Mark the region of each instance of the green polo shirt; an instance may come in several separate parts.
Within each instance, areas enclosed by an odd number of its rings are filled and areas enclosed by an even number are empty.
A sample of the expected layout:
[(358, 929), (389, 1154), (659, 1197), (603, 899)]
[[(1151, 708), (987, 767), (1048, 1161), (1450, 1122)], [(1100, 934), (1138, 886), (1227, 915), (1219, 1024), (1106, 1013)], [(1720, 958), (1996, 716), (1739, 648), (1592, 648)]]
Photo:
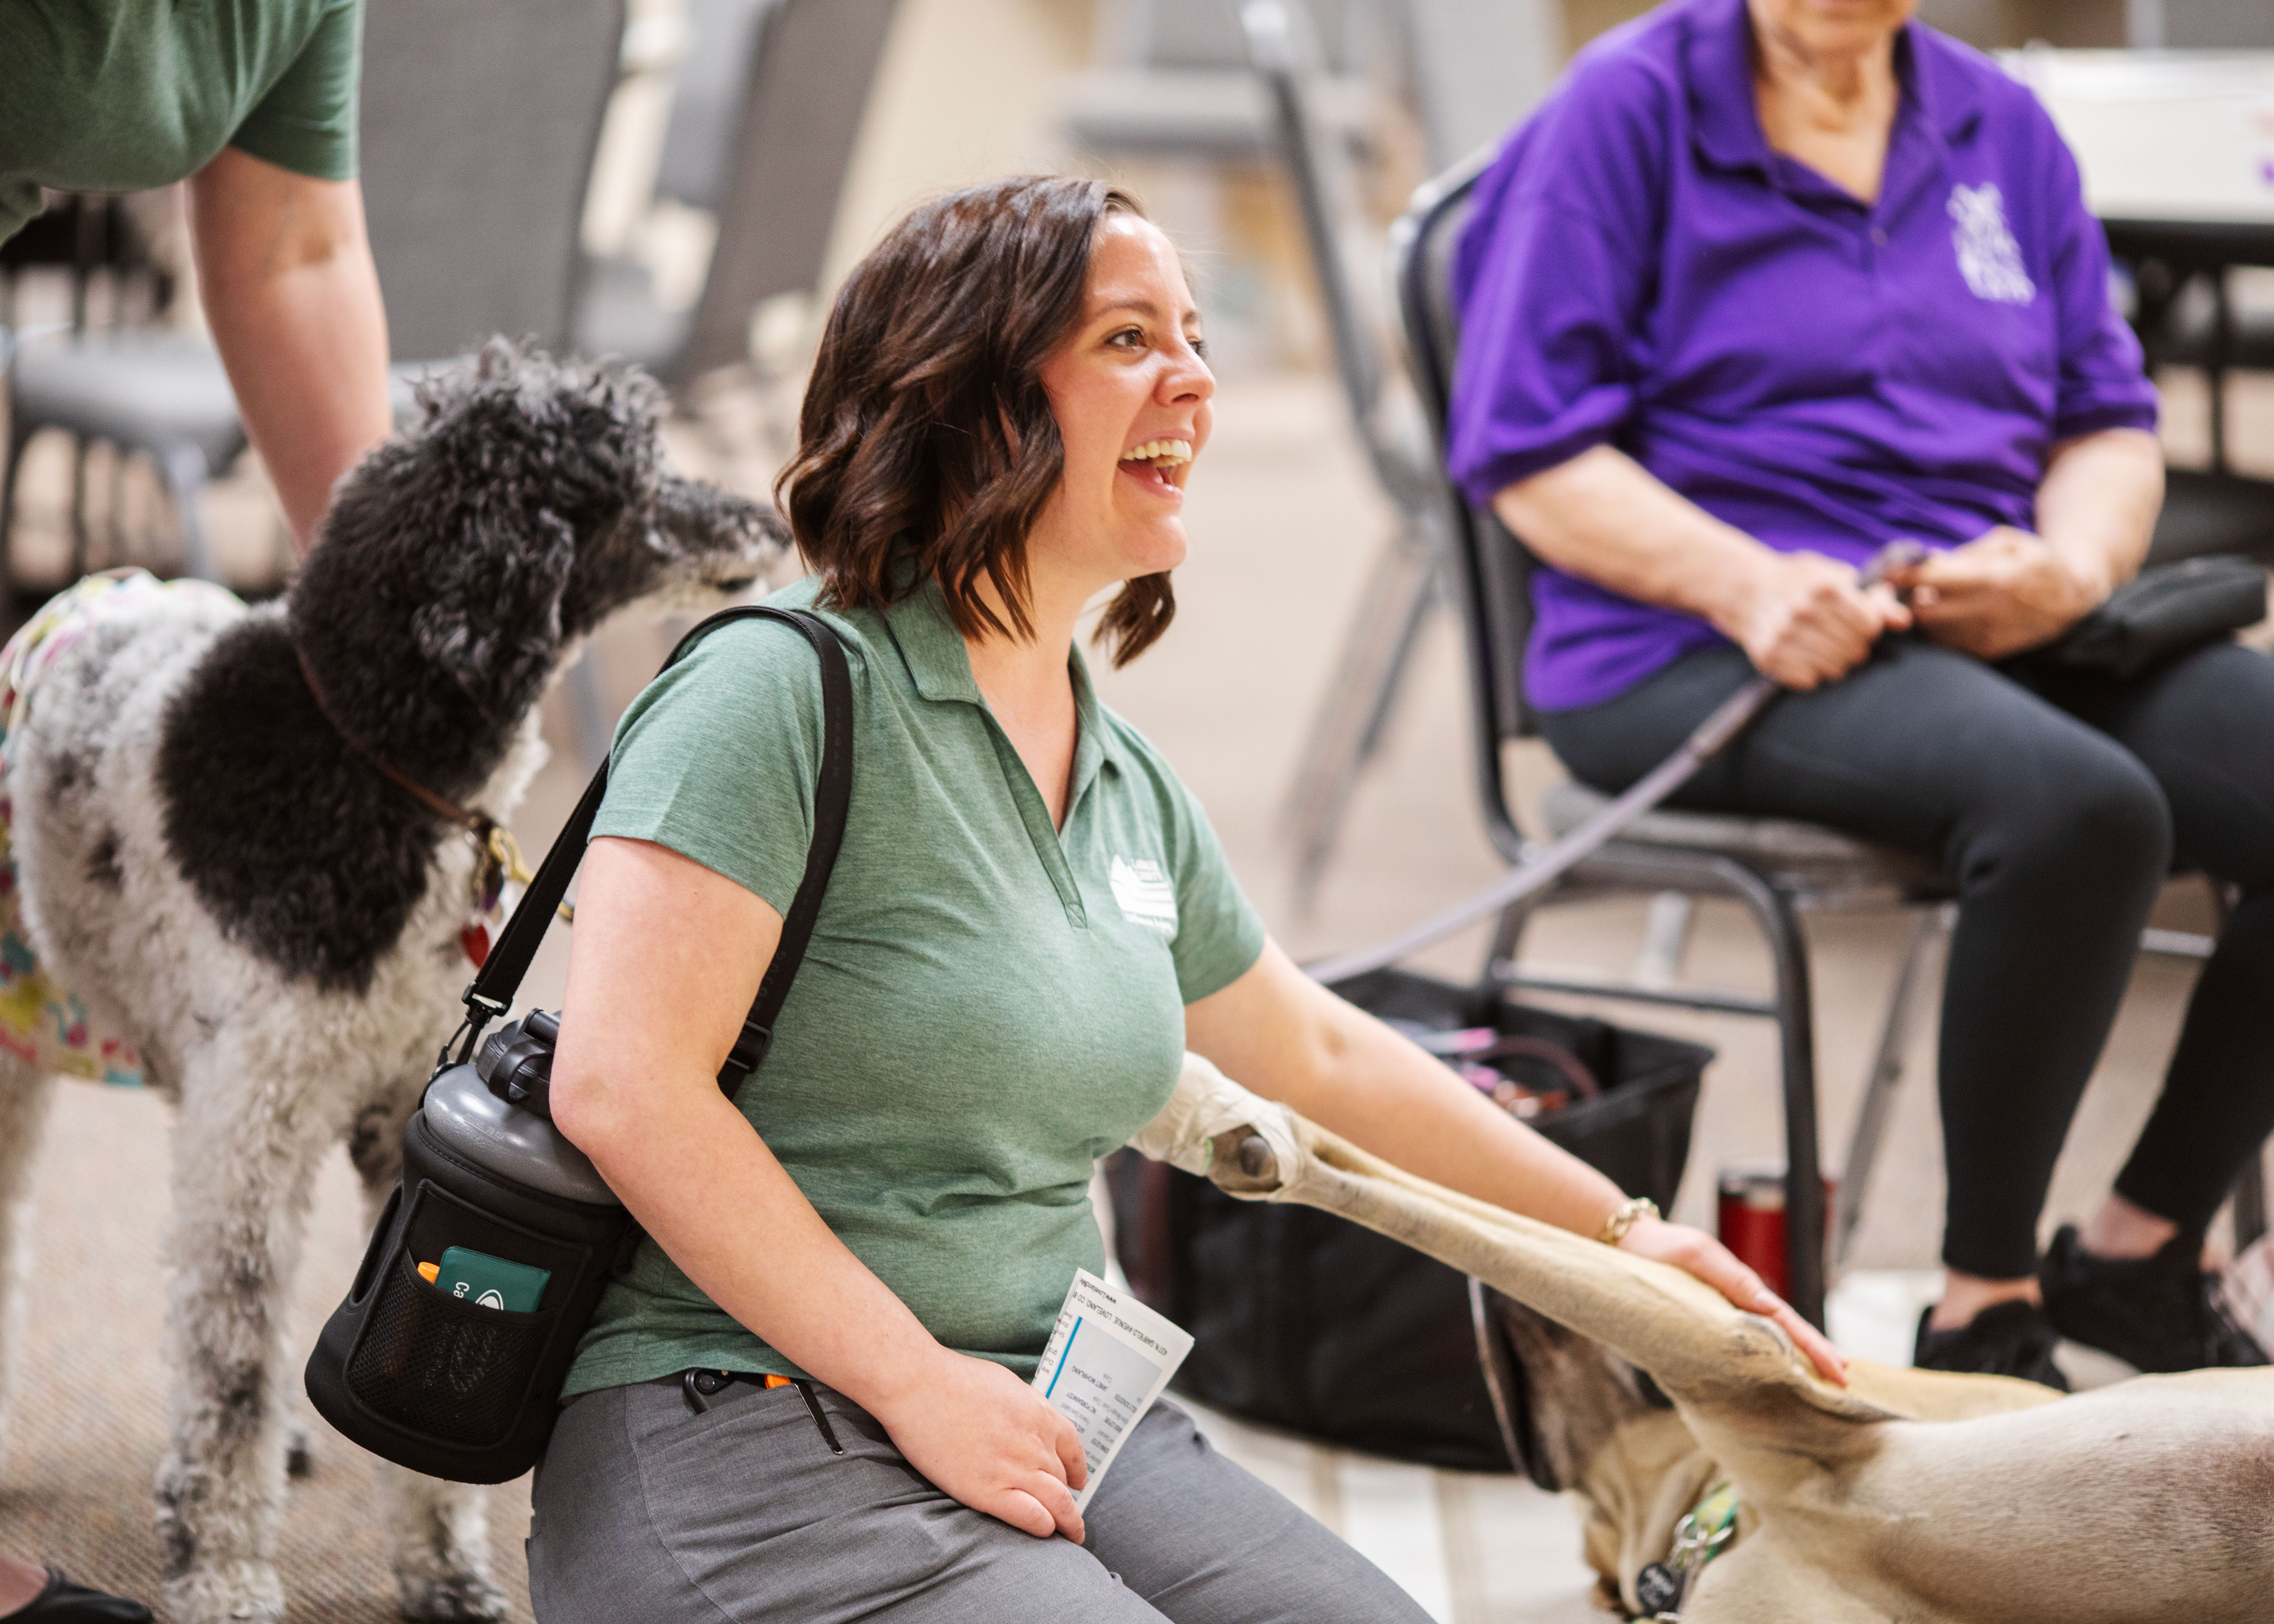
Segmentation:
[[(1058, 831), (1016, 750), (988, 710), (937, 588), (929, 583), (885, 613), (825, 613), (847, 647), (854, 694), (854, 771), (847, 833), (811, 943), (764, 1064), (740, 1090), (739, 1107), (831, 1228), (945, 1346), (1031, 1373), (1077, 1267), (1103, 1272), (1103, 1244), (1087, 1193), (1093, 1163), (1154, 1116), (1172, 1094), (1183, 1052), (1183, 1006), (1224, 988), (1255, 963), (1265, 937), (1200, 807), (1149, 743), (1096, 702), (1078, 652), (1070, 658), (1081, 721), (1068, 811)], [(786, 914), (804, 868), (823, 741), (817, 656), (793, 628), (755, 620), (722, 627), (641, 694), (620, 726), (596, 835), (654, 840), (734, 880)], [(698, 1366), (796, 1376), (802, 1372), (716, 1307), (651, 1240), (605, 1296), (565, 1387), (568, 1395)], [(817, 587), (809, 580), (771, 601), (810, 608)]]
[(0, 0), (0, 242), (42, 211), (40, 189), (122, 193), (163, 186), (193, 175), (228, 145), (298, 174), (343, 180), (355, 174), (357, 102), (362, 0)]

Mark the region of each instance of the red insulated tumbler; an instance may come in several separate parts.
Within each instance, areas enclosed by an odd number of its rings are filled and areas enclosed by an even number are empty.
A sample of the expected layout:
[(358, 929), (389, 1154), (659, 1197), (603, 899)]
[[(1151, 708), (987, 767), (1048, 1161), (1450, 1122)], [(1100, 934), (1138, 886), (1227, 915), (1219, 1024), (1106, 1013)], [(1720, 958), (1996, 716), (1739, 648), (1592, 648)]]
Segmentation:
[[(1719, 1176), (1717, 1229), (1721, 1243), (1781, 1297), (1789, 1297), (1786, 1214), (1785, 1169), (1783, 1164), (1762, 1162), (1727, 1166)], [(1834, 1180), (1826, 1177), (1825, 1211), (1828, 1236), (1833, 1202)]]

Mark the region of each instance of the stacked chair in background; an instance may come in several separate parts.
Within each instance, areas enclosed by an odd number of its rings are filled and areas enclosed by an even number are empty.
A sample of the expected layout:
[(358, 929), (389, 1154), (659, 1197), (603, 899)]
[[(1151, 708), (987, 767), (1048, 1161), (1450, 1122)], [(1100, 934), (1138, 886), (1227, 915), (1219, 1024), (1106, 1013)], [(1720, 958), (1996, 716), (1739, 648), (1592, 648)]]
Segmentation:
[[(371, 242), (387, 310), (398, 419), (413, 410), (415, 380), (499, 333), (556, 352), (616, 357), (644, 365), (681, 396), (694, 379), (749, 358), (752, 312), (769, 297), (817, 290), (847, 167), (896, 0), (693, 0), (656, 183), (657, 195), (711, 214), (718, 228), (699, 294), (690, 309), (665, 310), (636, 263), (587, 257), (581, 237), (606, 117), (626, 71), (624, 0), (371, 0), (364, 18), (360, 179)], [(146, 299), (143, 321), (97, 330), (87, 320), (87, 282), (143, 269), (132, 234), (87, 228), (124, 215), (115, 202), (75, 203), (31, 227), (0, 254), (0, 296), (12, 290), (14, 264), (77, 256), (75, 318), (71, 333), (31, 335), (7, 366), (8, 462), (0, 473), (0, 584), (20, 613), (89, 565), (85, 504), (75, 485), (71, 571), (63, 580), (19, 581), (8, 548), (24, 449), (42, 430), (62, 430), (80, 450), (95, 442), (149, 458), (169, 497), (180, 540), (178, 560), (113, 537), (107, 560), (216, 579), (199, 499), (245, 452), (246, 436), (218, 356), (205, 338), (154, 322), (163, 299)], [(568, 682), (582, 753), (597, 760), (610, 728), (589, 655)]]

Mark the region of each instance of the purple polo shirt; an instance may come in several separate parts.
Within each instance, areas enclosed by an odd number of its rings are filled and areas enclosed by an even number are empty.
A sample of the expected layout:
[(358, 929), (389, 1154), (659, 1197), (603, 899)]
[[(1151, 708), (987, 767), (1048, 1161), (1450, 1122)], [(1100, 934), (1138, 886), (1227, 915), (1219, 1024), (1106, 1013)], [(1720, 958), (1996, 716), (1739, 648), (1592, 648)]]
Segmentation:
[[(1895, 47), (1902, 92), (1878, 202), (1869, 206), (1766, 145), (1757, 116), (1744, 0), (1674, 0), (1593, 44), (1482, 178), (1453, 272), (1464, 335), (1451, 403), (1449, 471), (1475, 501), (1600, 443), (1612, 443), (1698, 505), (1779, 551), (1810, 550), (1859, 565), (1891, 538), (1954, 546), (2000, 524), (2033, 529), (2035, 492), (2056, 442), (2114, 425), (2153, 429), (2157, 405), (2135, 338), (2111, 305), (2105, 237), (2084, 206), (2074, 162), (2034, 96), (1977, 52), (1913, 22)], [(1543, 567), (1532, 577), (1536, 616), (1525, 673), (1532, 703), (1554, 711), (1617, 695), (1687, 650), (1721, 639), (1706, 624)]]

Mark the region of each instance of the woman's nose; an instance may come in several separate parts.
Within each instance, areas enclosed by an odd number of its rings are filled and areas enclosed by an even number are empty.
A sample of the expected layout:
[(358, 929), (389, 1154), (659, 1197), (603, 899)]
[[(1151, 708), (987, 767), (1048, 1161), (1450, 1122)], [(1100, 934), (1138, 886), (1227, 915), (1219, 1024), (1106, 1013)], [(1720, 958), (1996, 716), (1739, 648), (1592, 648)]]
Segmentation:
[(1178, 344), (1163, 377), (1158, 397), (1165, 403), (1204, 402), (1211, 398), (1216, 384), (1205, 359), (1190, 342)]

